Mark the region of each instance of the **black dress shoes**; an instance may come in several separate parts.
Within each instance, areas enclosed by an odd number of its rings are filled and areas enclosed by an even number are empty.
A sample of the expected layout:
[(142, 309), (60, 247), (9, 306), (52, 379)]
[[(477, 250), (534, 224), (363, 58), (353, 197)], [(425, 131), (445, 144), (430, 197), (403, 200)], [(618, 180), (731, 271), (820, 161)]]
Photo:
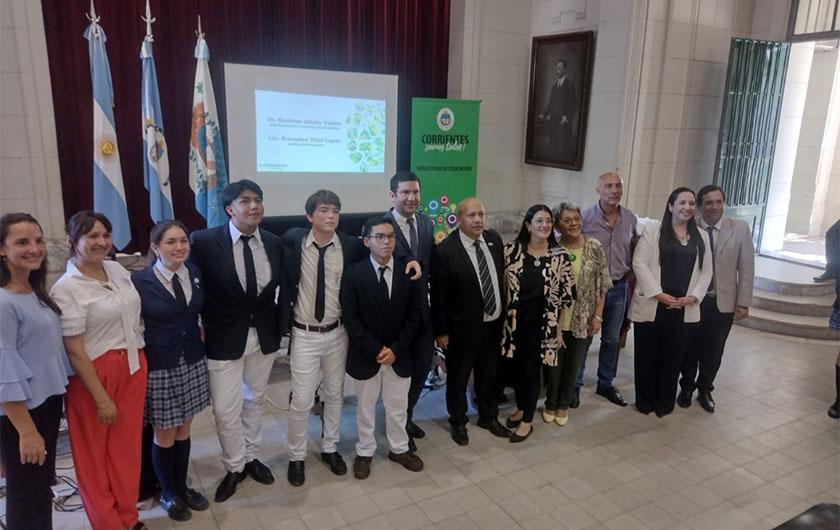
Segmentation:
[(209, 508), (209, 503), (205, 497), (202, 494), (191, 488), (186, 488), (183, 497), (185, 504), (192, 510), (199, 511), (203, 511)]
[(597, 388), (595, 393), (607, 399), (614, 404), (625, 408), (628, 404), (624, 399), (616, 387), (611, 386), (604, 388)]
[(460, 446), (465, 446), (469, 444), (469, 439), (466, 426), (462, 425), (453, 425), (451, 429), (451, 436), (454, 442)]
[(579, 407), (580, 403), (580, 387), (575, 387), (574, 390), (572, 398), (570, 402), (569, 407), (575, 409)]
[(489, 431), (489, 432), (495, 436), (503, 438), (509, 438), (511, 434), (509, 430), (499, 422), (497, 418), (492, 418), (494, 419), (488, 421), (482, 420), (478, 420), (477, 425), (479, 427)]
[(321, 458), (329, 467), (333, 474), (341, 476), (347, 474), (347, 468), (346, 464), (341, 456), (338, 452), (328, 453), (321, 452)]
[(528, 432), (524, 435), (520, 435), (514, 432), (510, 435), (510, 443), (519, 443), (524, 441), (532, 434), (534, 430), (533, 425), (531, 425)]
[(715, 403), (712, 397), (710, 392), (699, 392), (697, 399), (698, 402), (705, 411), (711, 413), (715, 413)]
[(417, 452), (417, 448), (416, 444), (414, 440), (415, 439), (410, 436), (409, 435), (408, 442), (408, 448), (410, 452), (415, 453)]
[(290, 461), (288, 467), (288, 472), (287, 477), (290, 484), (294, 486), (301, 486), (305, 481), (305, 465), (304, 461)]
[(178, 497), (174, 497), (170, 500), (167, 500), (161, 497), (160, 502), (161, 507), (166, 511), (169, 518), (178, 521), (186, 521), (192, 518), (192, 512), (182, 499)]
[(258, 459), (255, 459), (245, 464), (244, 471), (245, 473), (259, 483), (267, 485), (274, 483), (275, 480), (271, 471), (265, 464), (261, 463)]
[(689, 408), (691, 405), (692, 395), (693, 391), (690, 391), (686, 389), (682, 389), (678, 395), (677, 400), (677, 404), (682, 408)]
[(426, 434), (424, 430), (414, 423), (413, 421), (409, 420), (406, 424), (406, 431), (410, 438), (420, 439), (424, 438)]
[(820, 275), (813, 278), (814, 282), (827, 282), (833, 280), (831, 279), (835, 279), (833, 274), (830, 271), (826, 271), (821, 274)]
[(230, 498), (235, 493), (237, 484), (241, 482), (246, 478), (246, 474), (243, 472), (227, 472), (217, 489), (214, 498), (215, 502), (223, 502)]
[(509, 416), (506, 420), (505, 425), (508, 429), (516, 429), (521, 423), (522, 419), (515, 420), (510, 417)]

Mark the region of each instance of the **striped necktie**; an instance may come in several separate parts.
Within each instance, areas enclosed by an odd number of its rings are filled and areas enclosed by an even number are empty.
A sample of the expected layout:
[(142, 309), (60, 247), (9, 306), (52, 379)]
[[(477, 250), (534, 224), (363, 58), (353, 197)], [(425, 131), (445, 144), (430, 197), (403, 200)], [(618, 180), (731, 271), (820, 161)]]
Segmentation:
[(484, 305), (484, 310), (487, 315), (491, 315), (495, 312), (496, 306), (494, 293), (488, 265), (484, 253), (481, 248), (479, 240), (476, 240), (473, 245), (475, 248), (479, 272), (479, 277)]

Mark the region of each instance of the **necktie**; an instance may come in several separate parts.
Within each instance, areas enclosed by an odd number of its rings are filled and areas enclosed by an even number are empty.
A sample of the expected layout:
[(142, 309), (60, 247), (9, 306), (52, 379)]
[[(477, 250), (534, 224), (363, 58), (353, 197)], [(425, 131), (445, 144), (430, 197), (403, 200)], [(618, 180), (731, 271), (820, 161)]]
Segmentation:
[(409, 227), (410, 235), (410, 239), (409, 243), (413, 254), (417, 255), (418, 236), (414, 220), (413, 218), (407, 219), (407, 223)]
[(385, 277), (385, 273), (388, 268), (387, 266), (379, 266), (379, 282), (380, 288), (385, 295), (386, 299), (390, 299), (390, 294), (387, 283)]
[(714, 226), (707, 226), (707, 231), (709, 235), (710, 249), (711, 254), (712, 258), (713, 269), (713, 273), (709, 288), (709, 291), (715, 291), (715, 253), (714, 230)]
[(246, 283), (246, 297), (251, 301), (255, 301), (257, 297), (257, 284), (255, 266), (252, 251), (249, 245), (249, 241), (255, 236), (248, 236), (243, 234), (239, 237), (243, 244), (243, 255), (245, 267)]
[(187, 302), (185, 294), (181, 284), (180, 279), (177, 273), (174, 273), (172, 280), (172, 284), (175, 298), (178, 303), (182, 308), (186, 309), (187, 305)]
[(493, 287), (488, 265), (478, 239), (472, 244), (475, 248), (479, 271), (479, 278), (481, 286), (484, 305), (484, 310), (487, 315), (492, 315), (495, 311), (496, 307)]
[(314, 243), (319, 252), (317, 271), (316, 296), (315, 303), (315, 319), (319, 322), (323, 321), (325, 310), (325, 253), (327, 249), (332, 243), (326, 245), (321, 247)]

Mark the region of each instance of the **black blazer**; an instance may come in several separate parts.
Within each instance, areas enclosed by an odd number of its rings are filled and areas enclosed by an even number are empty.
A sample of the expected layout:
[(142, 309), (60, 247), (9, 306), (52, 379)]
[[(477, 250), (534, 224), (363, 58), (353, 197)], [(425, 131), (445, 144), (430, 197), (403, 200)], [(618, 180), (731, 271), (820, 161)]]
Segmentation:
[[(294, 306), (298, 297), (301, 268), (302, 243), (311, 229), (299, 228), (291, 228), (284, 233), (280, 240), (279, 246), (284, 257), (281, 281), (279, 312), (279, 327), (281, 336), (290, 333), (294, 312)], [(345, 272), (353, 264), (367, 258), (369, 254), (361, 239), (349, 236), (337, 230), (343, 253), (343, 266)]]
[[(484, 312), (483, 299), (479, 280), (474, 268), (460, 239), (460, 230), (454, 230), (444, 241), (439, 244), (437, 252), (433, 254), (434, 261), (432, 267), (434, 273), (431, 278), (431, 292), (433, 331), (435, 337), (446, 335), (450, 335), (450, 346), (455, 342), (463, 344), (479, 344)], [(495, 265), (500, 293), (501, 304), (504, 308), (505, 300), (503, 286), (504, 258), (502, 238), (494, 231), (485, 230), (483, 235)], [(504, 316), (503, 310), (500, 318)]]
[(349, 343), (346, 370), (352, 378), (363, 380), (373, 377), (380, 370), (380, 364), (375, 360), (384, 345), (394, 350), (396, 359), (392, 366), (398, 376), (411, 377), (412, 363), (410, 345), (421, 319), (420, 282), (413, 282), (405, 272), (405, 263), (395, 259), (390, 299), (386, 298), (379, 285), (378, 275), (369, 258), (352, 265), (343, 275), (341, 292), (342, 319), (349, 336)]
[(190, 261), (200, 269), (205, 285), (205, 303), (201, 314), (205, 333), (205, 345), (208, 358), (216, 360), (234, 360), (243, 356), (249, 327), (255, 327), (259, 338), (260, 348), (264, 354), (273, 354), (279, 349), (280, 337), (277, 324), (278, 307), (276, 299), (282, 263), (278, 236), (259, 228), (270, 266), (271, 278), (253, 304), (248, 300), (239, 280), (235, 267), (229, 226), (226, 222), (223, 226), (193, 232), (190, 236), (191, 246)]
[(405, 263), (414, 260), (420, 262), (422, 269), (422, 277), (416, 282), (421, 284), (422, 316), (422, 325), (431, 329), (431, 311), (428, 301), (428, 288), (432, 262), (432, 253), (437, 251), (434, 241), (434, 222), (427, 216), (418, 212), (415, 213), (418, 236), (418, 247), (417, 252), (412, 252), (409, 243), (406, 239), (399, 225), (393, 215), (393, 209), (384, 215), (390, 220), (396, 234), (396, 243), (394, 253), (394, 258)]
[(199, 270), (193, 264), (186, 264), (189, 273), (192, 290), (190, 301), (186, 309), (182, 308), (171, 293), (167, 290), (155, 275), (152, 264), (132, 274), (131, 279), (141, 298), (141, 314), (145, 327), (145, 352), (149, 371), (174, 368), (179, 364), (182, 354), (189, 365), (202, 360), (205, 356), (205, 350), (198, 324), (198, 317), (204, 302), (203, 284)]

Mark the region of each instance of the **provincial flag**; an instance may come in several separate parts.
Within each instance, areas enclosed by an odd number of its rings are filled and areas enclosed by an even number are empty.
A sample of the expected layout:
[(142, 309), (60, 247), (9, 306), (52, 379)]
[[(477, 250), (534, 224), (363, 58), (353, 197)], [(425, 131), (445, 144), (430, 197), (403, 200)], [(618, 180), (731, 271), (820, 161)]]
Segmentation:
[(209, 50), (200, 30), (194, 53), (197, 62), (192, 109), (192, 122), (190, 140), (190, 159), (189, 177), (190, 185), (195, 194), (196, 210), (206, 219), (208, 227), (215, 227), (227, 222), (227, 216), (222, 205), (221, 195), (228, 182), (221, 135), (213, 88), (208, 65)]
[(150, 195), (150, 214), (153, 222), (174, 218), (171, 194), (168, 153), (168, 148), (164, 135), (155, 65), (152, 53), (152, 35), (148, 32), (141, 46), (140, 56), (142, 65), (141, 105), (144, 151), (143, 161), (144, 173), (144, 184)]
[(92, 6), (90, 17), (91, 23), (83, 35), (89, 42), (89, 51), (93, 92), (93, 138), (94, 142), (93, 167), (94, 209), (106, 215), (113, 225), (112, 236), (115, 248), (122, 250), (131, 240), (130, 228), (113, 116), (114, 96), (110, 69), (105, 45), (106, 37)]

